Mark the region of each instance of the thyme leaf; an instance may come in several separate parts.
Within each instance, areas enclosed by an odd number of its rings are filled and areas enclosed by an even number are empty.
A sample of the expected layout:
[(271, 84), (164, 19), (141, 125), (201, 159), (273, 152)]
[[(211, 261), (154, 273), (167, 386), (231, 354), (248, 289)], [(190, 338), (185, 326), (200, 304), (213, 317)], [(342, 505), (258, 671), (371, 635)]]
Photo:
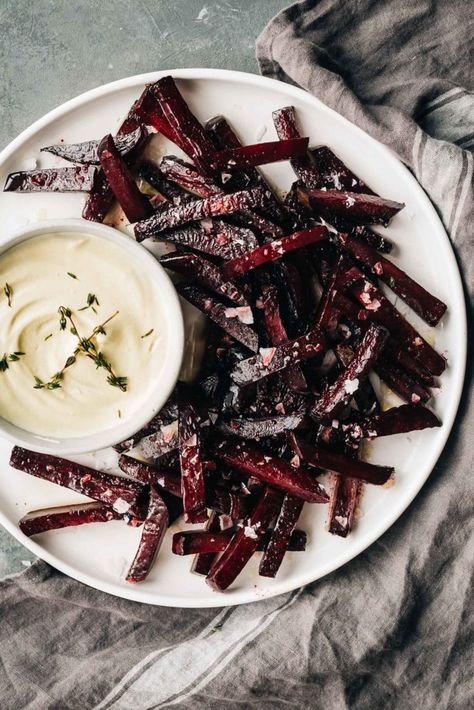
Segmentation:
[(147, 337), (153, 333), (154, 332), (154, 328), (152, 328), (140, 337), (143, 339)]
[(4, 292), (7, 298), (8, 306), (12, 308), (12, 304), (13, 290), (12, 288), (7, 282), (4, 287)]

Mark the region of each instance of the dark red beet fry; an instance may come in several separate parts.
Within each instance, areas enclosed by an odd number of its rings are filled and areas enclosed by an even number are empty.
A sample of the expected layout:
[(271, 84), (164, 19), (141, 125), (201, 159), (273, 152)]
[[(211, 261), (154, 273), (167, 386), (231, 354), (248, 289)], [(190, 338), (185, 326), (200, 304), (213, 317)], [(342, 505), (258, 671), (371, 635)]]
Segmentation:
[(386, 343), (389, 334), (385, 328), (372, 324), (367, 330), (349, 365), (340, 373), (334, 383), (327, 387), (311, 411), (311, 415), (318, 420), (332, 418), (348, 405), (358, 387), (360, 382), (365, 378), (369, 370), (376, 362)]
[[(358, 411), (362, 414), (374, 413), (380, 409), (378, 400), (375, 392), (369, 378), (360, 379), (358, 388), (354, 393), (354, 400), (357, 406)], [(334, 347), (334, 352), (339, 363), (342, 367), (347, 368), (354, 357), (354, 350), (342, 342)]]
[(178, 430), (177, 419), (167, 424), (160, 425), (160, 428), (153, 433), (141, 439), (138, 446), (141, 456), (149, 460), (156, 459), (178, 448)]
[(152, 485), (150, 488), (150, 498), (147, 516), (144, 523), (138, 550), (129, 570), (126, 579), (130, 583), (136, 583), (142, 581), (146, 578), (152, 567), (157, 554), (160, 548), (168, 526), (169, 516), (167, 507), (163, 499), (157, 489)]
[(225, 259), (230, 259), (242, 254), (257, 245), (255, 237), (251, 231), (229, 225), (214, 220), (212, 228), (209, 232), (202, 227), (189, 225), (181, 229), (174, 229), (162, 233), (156, 238), (214, 256)]
[(317, 481), (312, 473), (302, 468), (294, 468), (284, 460), (278, 457), (271, 455), (266, 451), (240, 441), (238, 442), (229, 440), (217, 444), (214, 448), (214, 455), (236, 470), (249, 475), (254, 476), (265, 483), (312, 503), (327, 503), (328, 497), (324, 489)]
[(304, 503), (301, 499), (289, 495), (285, 495), (274, 527), (259, 566), (259, 575), (267, 577), (275, 577), (281, 565), (285, 554), (289, 547), (291, 536), (302, 511)]
[(168, 76), (159, 80), (151, 87), (151, 91), (158, 101), (165, 118), (172, 128), (175, 134), (179, 136), (186, 153), (198, 164), (206, 168), (211, 161), (215, 152), (214, 148), (204, 129), (189, 108), (172, 77)]
[(303, 203), (308, 205), (317, 212), (321, 211), (328, 214), (342, 217), (358, 224), (380, 224), (387, 226), (391, 219), (403, 208), (404, 204), (373, 195), (339, 190), (320, 190), (299, 188), (298, 195)]
[[(191, 572), (205, 576), (207, 576), (217, 554), (212, 551), (205, 552), (197, 549), (191, 567)], [(215, 533), (220, 534), (221, 530), (220, 523), (220, 516), (216, 511), (212, 511), (208, 520), (205, 524), (205, 532), (200, 534), (213, 536)], [(180, 543), (179, 548), (182, 552), (175, 552), (176, 541), (176, 533), (173, 537), (172, 550), (175, 554), (186, 554), (186, 551), (189, 547), (187, 540)], [(227, 546), (229, 539), (228, 537), (222, 548), (223, 550)], [(183, 531), (183, 534), (186, 538), (186, 532)]]
[[(198, 555), (199, 557), (208, 555), (214, 559), (216, 554), (225, 550), (236, 531), (232, 529), (220, 530), (219, 523), (219, 516), (216, 514), (216, 529), (211, 531), (207, 528), (203, 531), (197, 530), (181, 531), (173, 535), (172, 552), (177, 555), (184, 556), (192, 554)], [(306, 534), (300, 530), (294, 530), (289, 538), (287, 550), (297, 552), (304, 551), (306, 546)], [(272, 530), (267, 530), (259, 541), (257, 547), (257, 551), (261, 551), (265, 549), (269, 542), (270, 538), (274, 531)], [(209, 570), (205, 571), (198, 571), (197, 567), (197, 563), (193, 563), (192, 571), (201, 574), (207, 574)], [(202, 569), (201, 565), (198, 566)]]
[(186, 195), (183, 190), (167, 179), (158, 167), (154, 163), (145, 160), (140, 162), (135, 171), (138, 177), (145, 181), (159, 193), (159, 195), (154, 195), (152, 200), (156, 201), (161, 196), (164, 202), (169, 201), (173, 203), (178, 204), (187, 198), (191, 199), (191, 195)]
[(179, 445), (181, 476), (181, 486), (185, 521), (193, 523), (201, 522), (207, 519), (204, 474), (200, 438), (200, 418), (191, 403), (184, 403), (180, 406), (179, 419)]
[(181, 497), (181, 480), (179, 475), (165, 469), (138, 460), (126, 455), (121, 455), (118, 462), (121, 470), (130, 477), (143, 483), (152, 484), (177, 497)]
[(270, 488), (265, 488), (245, 525), (239, 529), (226, 548), (219, 559), (215, 561), (210, 570), (206, 580), (209, 585), (215, 590), (222, 591), (229, 587), (239, 574), (257, 549), (259, 541), (280, 509), (282, 497), (280, 493)]
[(222, 195), (218, 195), (203, 199), (190, 200), (180, 205), (174, 205), (162, 204), (154, 215), (142, 221), (135, 225), (135, 236), (138, 241), (142, 241), (146, 238), (175, 227), (212, 217), (230, 214), (242, 209), (252, 209), (265, 203), (265, 192), (258, 187), (251, 190)]
[(313, 446), (296, 437), (301, 457), (308, 465), (313, 466), (331, 471), (347, 477), (356, 478), (377, 485), (383, 485), (390, 477), (393, 473), (393, 467), (376, 465), (348, 457), (347, 455)]
[(160, 257), (160, 262), (162, 266), (194, 280), (198, 284), (213, 291), (220, 296), (224, 296), (235, 303), (240, 306), (249, 306), (246, 298), (241, 289), (235, 284), (225, 278), (221, 269), (212, 262), (199, 255), (187, 252), (182, 253), (178, 252), (173, 252)]
[(232, 419), (228, 422), (222, 421), (219, 425), (220, 431), (225, 434), (234, 435), (243, 439), (258, 439), (275, 436), (297, 428), (302, 422), (304, 418), (304, 412), (292, 414), (282, 415), (276, 415), (272, 417), (252, 418), (241, 417)]
[[(206, 198), (217, 195), (224, 195), (226, 191), (216, 183), (213, 178), (198, 170), (196, 166), (192, 165), (172, 156), (165, 156), (160, 163), (160, 167), (163, 173), (167, 178), (183, 188), (202, 198)], [(241, 210), (233, 216), (234, 220), (246, 226), (251, 226), (255, 229), (272, 238), (283, 235), (283, 229), (279, 226), (250, 210)]]
[(392, 337), (396, 338), (406, 349), (413, 358), (434, 375), (438, 376), (443, 372), (446, 366), (445, 359), (434, 350), (419, 334), (382, 293), (381, 291), (368, 281), (362, 281), (355, 284), (351, 289), (352, 293), (368, 313), (368, 318), (387, 327)]
[(319, 328), (315, 328), (305, 335), (278, 346), (260, 349), (258, 354), (238, 363), (230, 373), (231, 377), (236, 384), (242, 385), (257, 381), (296, 363), (316, 356), (324, 351), (324, 337)]
[(92, 504), (82, 504), (54, 509), (33, 511), (24, 516), (19, 522), (19, 527), (24, 534), (29, 537), (47, 531), (97, 522), (107, 522), (114, 520), (122, 519), (122, 516), (117, 513), (111, 508), (105, 505), (90, 503)]
[(124, 160), (115, 146), (112, 136), (110, 134), (103, 139), (99, 145), (98, 152), (102, 169), (115, 196), (122, 208), (127, 218), (131, 223), (146, 219), (152, 212), (152, 208), (147, 197), (140, 192)]
[(341, 159), (337, 157), (329, 147), (325, 146), (320, 146), (310, 151), (314, 159), (314, 163), (318, 174), (317, 184), (313, 185), (308, 185), (308, 187), (348, 190), (352, 192), (357, 192), (369, 194), (376, 194), (359, 178), (347, 167)]
[(315, 227), (301, 231), (265, 244), (233, 260), (226, 263), (223, 268), (224, 275), (229, 279), (231, 279), (244, 274), (251, 270), (268, 262), (282, 258), (286, 254), (293, 251), (315, 243), (328, 239), (328, 230), (323, 226), (317, 226)]
[(339, 238), (344, 247), (357, 259), (363, 263), (381, 280), (385, 283), (399, 296), (419, 315), (428, 323), (433, 326), (437, 325), (447, 308), (445, 304), (428, 292), (420, 285), (394, 264), (379, 254), (362, 241), (346, 234), (340, 234)]
[(307, 153), (309, 138), (299, 138), (290, 140), (273, 141), (234, 148), (217, 152), (213, 157), (212, 162), (212, 168), (217, 171), (230, 171), (242, 169), (286, 160), (306, 154)]
[(420, 402), (427, 402), (431, 396), (430, 392), (421, 384), (415, 380), (406, 372), (384, 354), (375, 365), (373, 369), (380, 378), (398, 395), (408, 403), (417, 404)]
[[(41, 152), (47, 152), (74, 163), (89, 164), (93, 164), (98, 165), (100, 162), (98, 154), (98, 148), (101, 140), (93, 140), (80, 143), (72, 144), (66, 144), (62, 143), (41, 148)], [(144, 127), (138, 126), (135, 130), (130, 133), (120, 136), (114, 137), (114, 143), (117, 149), (122, 156), (135, 149), (146, 136), (147, 132)]]
[(188, 284), (177, 284), (177, 291), (187, 300), (204, 313), (213, 321), (239, 342), (246, 346), (251, 351), (256, 352), (258, 348), (258, 337), (256, 332), (248, 323), (253, 322), (253, 317), (250, 307), (241, 306), (231, 307), (225, 305), (195, 286)]
[[(280, 140), (296, 139), (301, 137), (297, 128), (295, 110), (293, 106), (289, 106), (284, 108), (274, 111), (272, 115), (276, 131)], [(298, 157), (293, 157), (290, 161), (292, 167), (297, 177), (306, 187), (313, 188), (320, 187), (319, 176), (317, 171), (309, 154), (307, 153)]]
[(373, 439), (377, 437), (386, 436), (441, 426), (441, 422), (435, 414), (426, 408), (420, 405), (416, 406), (402, 405), (364, 418), (355, 423), (343, 424), (341, 428), (346, 438), (356, 441), (365, 438)]
[[(115, 200), (114, 195), (102, 170), (100, 170), (97, 175), (82, 213), (82, 218), (92, 221), (103, 222), (105, 217), (112, 207)], [(117, 131), (117, 135), (124, 135), (136, 130), (143, 122), (140, 117), (140, 113), (148, 101), (148, 87), (146, 87), (137, 101), (132, 106), (128, 114)], [(133, 162), (136, 156), (136, 151), (132, 149), (126, 158), (127, 162)]]
[(93, 185), (97, 169), (88, 165), (81, 165), (72, 167), (41, 169), (42, 170), (21, 171), (10, 173), (7, 177), (4, 188), (4, 192), (87, 192), (91, 190)]
[(134, 447), (141, 439), (157, 431), (163, 426), (166, 426), (178, 418), (178, 407), (175, 392), (173, 392), (169, 399), (162, 408), (159, 413), (154, 416), (147, 424), (128, 439), (121, 442), (113, 447), (119, 453), (127, 451)]
[[(284, 208), (276, 197), (260, 172), (255, 167), (248, 167), (243, 171), (237, 172), (233, 171), (231, 176), (240, 178), (244, 186), (252, 185), (265, 188), (268, 201), (265, 205), (264, 210), (270, 219), (279, 224), (285, 224), (287, 219), (287, 215)], [(217, 116), (206, 122), (206, 130), (211, 137), (213, 141), (220, 150), (224, 150), (242, 147), (241, 142), (224, 116)]]
[(15, 446), (12, 451), (10, 462), (10, 466), (16, 469), (59, 485), (94, 499), (111, 507), (119, 514), (125, 514), (137, 503), (143, 491), (143, 486), (133, 481), (103, 473), (79, 464), (60, 458), (27, 450), (21, 447)]
[(333, 475), (333, 482), (331, 490), (329, 506), (329, 520), (328, 529), (330, 533), (342, 537), (346, 537), (351, 532), (356, 508), (359, 498), (361, 492), (362, 482), (354, 478), (348, 478), (337, 475)]
[[(281, 315), (278, 292), (276, 287), (272, 284), (267, 284), (262, 287), (260, 296), (262, 309), (265, 325), (271, 344), (275, 346), (280, 345), (289, 340)], [(285, 369), (282, 375), (285, 382), (292, 390), (304, 392), (308, 389), (307, 381), (302, 371), (300, 366), (296, 364)]]
[[(390, 336), (385, 349), (385, 355), (392, 361), (399, 364), (402, 369), (406, 370), (412, 379), (420, 380), (426, 386), (436, 386), (436, 379), (418, 362), (414, 360), (396, 339)], [(337, 312), (346, 316), (356, 325), (365, 331), (369, 324), (370, 312), (364, 309), (361, 310), (355, 302), (345, 296), (341, 293), (334, 291), (333, 306)]]

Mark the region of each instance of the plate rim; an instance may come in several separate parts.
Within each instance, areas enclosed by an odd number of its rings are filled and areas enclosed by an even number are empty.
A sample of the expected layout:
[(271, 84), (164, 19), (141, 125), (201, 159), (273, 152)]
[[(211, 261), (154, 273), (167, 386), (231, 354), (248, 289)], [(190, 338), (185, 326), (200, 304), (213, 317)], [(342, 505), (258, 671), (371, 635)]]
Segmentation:
[(65, 563), (32, 539), (27, 537), (0, 511), (0, 523), (12, 536), (36, 556), (68, 576), (93, 588), (120, 598), (152, 605), (179, 608), (219, 608), (261, 601), (282, 594), (290, 592), (320, 579), (351, 561), (374, 543), (396, 522), (412, 503), (431, 474), (445, 447), (457, 414), (464, 385), (467, 355), (467, 327), (466, 304), (462, 280), (452, 243), (433, 205), (422, 187), (410, 171), (399, 159), (392, 150), (307, 91), (299, 87), (255, 74), (233, 70), (209, 68), (181, 68), (137, 74), (98, 86), (70, 99), (46, 113), (27, 127), (0, 152), (0, 166), (27, 140), (50, 123), (82, 105), (120, 90), (153, 82), (168, 74), (178, 79), (224, 80), (234, 83), (247, 83), (272, 88), (301, 100), (313, 102), (319, 109), (333, 115), (372, 141), (392, 164), (412, 186), (424, 209), (430, 212), (444, 236), (449, 257), (457, 277), (457, 286), (453, 297), (458, 301), (457, 316), (459, 330), (462, 335), (458, 355), (459, 363), (455, 379), (452, 383), (452, 395), (449, 399), (448, 411), (443, 415), (443, 433), (438, 443), (429, 454), (426, 474), (419, 479), (415, 487), (383, 522), (374, 528), (375, 532), (367, 530), (361, 540), (347, 551), (338, 554), (335, 561), (328, 563), (315, 574), (311, 572), (301, 573), (296, 581), (292, 576), (275, 584), (275, 590), (253, 591), (253, 587), (246, 587), (236, 591), (226, 599), (223, 593), (215, 599), (190, 599), (177, 596), (165, 597), (160, 594), (145, 592), (136, 593), (134, 587), (118, 588), (111, 583), (101, 581)]

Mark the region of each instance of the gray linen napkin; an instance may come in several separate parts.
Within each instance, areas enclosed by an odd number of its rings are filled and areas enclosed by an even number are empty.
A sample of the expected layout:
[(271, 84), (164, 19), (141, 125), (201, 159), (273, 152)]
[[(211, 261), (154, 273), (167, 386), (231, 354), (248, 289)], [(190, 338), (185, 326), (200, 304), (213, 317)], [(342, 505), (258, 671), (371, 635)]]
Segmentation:
[[(70, 580), (41, 562), (0, 584), (0, 707), (7, 709), (119, 708), (139, 710), (158, 707), (255, 708), (461, 708), (472, 707), (472, 581), (473, 561), (472, 490), (474, 406), (470, 373), (454, 432), (428, 483), (403, 517), (372, 547), (342, 569), (297, 592), (238, 608), (218, 611), (153, 608), (110, 597)], [(473, 24), (468, 0), (434, 1), (325, 0), (295, 4), (272, 21), (258, 40), (257, 53), (263, 73), (301, 85), (390, 147), (413, 171), (437, 207), (455, 246), (471, 299), (474, 280), (471, 256), (474, 213), (472, 188), (474, 131)]]

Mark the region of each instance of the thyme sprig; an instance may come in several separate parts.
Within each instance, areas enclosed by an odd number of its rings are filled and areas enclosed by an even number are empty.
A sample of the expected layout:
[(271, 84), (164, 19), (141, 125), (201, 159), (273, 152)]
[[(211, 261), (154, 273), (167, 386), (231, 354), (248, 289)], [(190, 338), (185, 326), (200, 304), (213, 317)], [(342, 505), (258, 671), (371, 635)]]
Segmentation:
[(35, 376), (35, 389), (45, 389), (52, 390), (61, 388), (61, 384), (65, 370), (76, 362), (77, 358), (81, 353), (93, 361), (97, 369), (103, 368), (108, 372), (107, 381), (111, 386), (118, 387), (121, 391), (125, 392), (127, 388), (127, 377), (116, 375), (110, 362), (103, 352), (98, 349), (93, 339), (98, 335), (106, 335), (105, 326), (114, 318), (119, 314), (118, 310), (114, 313), (102, 323), (94, 328), (91, 334), (86, 338), (82, 337), (73, 318), (71, 309), (60, 305), (58, 310), (60, 327), (60, 330), (66, 330), (69, 323), (71, 333), (76, 336), (78, 340), (78, 344), (73, 353), (66, 361), (62, 369), (54, 374), (49, 381), (45, 382)]
[(20, 351), (16, 351), (9, 354), (4, 353), (2, 358), (0, 358), (0, 372), (5, 372), (9, 367), (9, 363), (17, 361), (26, 353)]

